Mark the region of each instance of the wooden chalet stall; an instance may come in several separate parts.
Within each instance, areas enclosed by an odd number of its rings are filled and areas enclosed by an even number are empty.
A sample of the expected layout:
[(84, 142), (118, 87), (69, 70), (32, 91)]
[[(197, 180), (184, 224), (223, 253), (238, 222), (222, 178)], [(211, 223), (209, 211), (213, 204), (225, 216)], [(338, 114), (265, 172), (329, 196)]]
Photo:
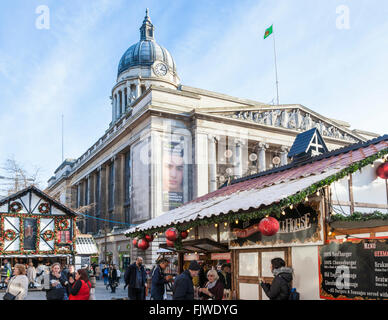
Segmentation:
[[(332, 269), (341, 265), (341, 244), (346, 233), (354, 237), (373, 236), (379, 239), (365, 240), (377, 249), (369, 254), (388, 255), (387, 241), (384, 237), (388, 236), (387, 193), (387, 180), (376, 176), (376, 168), (386, 161), (388, 150), (388, 135), (363, 143), (355, 144), (329, 152), (317, 129), (312, 129), (297, 136), (289, 155), (291, 163), (274, 169), (232, 181), (221, 188), (127, 231), (126, 235), (142, 239), (158, 232), (177, 239), (160, 246), (178, 251), (181, 270), (185, 260), (207, 260), (213, 254), (230, 254), (232, 265), (232, 297), (238, 299), (257, 300), (268, 299), (261, 288), (259, 280), (262, 276), (268, 283), (274, 279), (269, 267), (272, 258), (281, 257), (294, 272), (292, 285), (299, 291), (301, 300), (309, 300), (345, 298), (344, 286), (349, 290), (349, 278), (358, 277), (366, 282), (357, 285), (366, 287), (372, 279), (361, 275), (365, 270), (360, 260), (367, 255), (353, 248), (344, 258), (354, 257), (351, 261), (343, 262), (348, 268)], [(379, 226), (372, 224), (366, 233), (368, 221), (362, 228), (350, 230), (340, 226), (338, 220), (350, 220), (356, 216), (360, 220), (368, 217), (367, 209), (375, 212), (376, 208), (383, 211), (374, 215), (387, 220), (380, 220)], [(381, 258), (376, 261), (377, 270), (388, 270), (388, 262)], [(336, 215), (340, 206), (349, 207), (343, 216)], [(380, 288), (385, 288), (384, 275), (378, 274)], [(338, 295), (331, 286), (337, 284), (342, 290)], [(362, 268), (355, 275), (351, 272), (356, 266)], [(324, 262), (331, 257), (339, 258), (333, 262)], [(373, 258), (369, 261), (370, 267), (374, 266)], [(344, 247), (351, 247), (349, 239)], [(330, 289), (336, 296), (326, 292)]]
[(17, 263), (28, 263), (32, 261), (36, 267), (38, 263), (51, 264), (54, 262), (60, 262), (61, 264), (72, 263), (75, 251), (75, 236), (74, 232), (75, 228), (76, 213), (62, 204), (35, 187), (32, 186), (5, 198), (0, 201), (0, 215), (1, 219), (0, 226), (1, 239), (0, 246), (0, 257), (3, 263), (4, 258), (11, 262), (12, 267)]

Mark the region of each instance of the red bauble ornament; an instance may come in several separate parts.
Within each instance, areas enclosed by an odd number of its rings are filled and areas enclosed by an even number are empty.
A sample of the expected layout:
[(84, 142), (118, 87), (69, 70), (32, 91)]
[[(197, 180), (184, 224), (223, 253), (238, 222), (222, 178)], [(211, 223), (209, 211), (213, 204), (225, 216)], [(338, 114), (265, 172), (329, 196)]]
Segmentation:
[(133, 246), (136, 247), (137, 247), (138, 242), (138, 238), (134, 238), (132, 242)]
[(146, 235), (145, 238), (145, 240), (149, 241), (147, 242), (152, 242), (154, 240), (154, 236), (152, 235)]
[(171, 241), (167, 239), (166, 242), (167, 246), (170, 247), (174, 247), (175, 246), (174, 241)]
[(182, 231), (180, 234), (180, 235), (182, 239), (186, 239), (188, 236), (188, 232), (186, 231)]
[(165, 233), (166, 238), (171, 241), (175, 241), (178, 237), (178, 233), (176, 229), (174, 228), (169, 228)]
[(383, 179), (388, 179), (388, 162), (386, 162), (382, 164), (377, 168), (376, 172), (377, 176)]
[(138, 242), (138, 243), (137, 247), (142, 250), (147, 250), (149, 247), (149, 243), (144, 237), (142, 240), (141, 238)]
[(263, 219), (262, 219), (259, 224), (259, 231), (265, 236), (271, 236), (277, 233), (279, 229), (279, 224), (278, 220), (272, 217), (267, 217)]

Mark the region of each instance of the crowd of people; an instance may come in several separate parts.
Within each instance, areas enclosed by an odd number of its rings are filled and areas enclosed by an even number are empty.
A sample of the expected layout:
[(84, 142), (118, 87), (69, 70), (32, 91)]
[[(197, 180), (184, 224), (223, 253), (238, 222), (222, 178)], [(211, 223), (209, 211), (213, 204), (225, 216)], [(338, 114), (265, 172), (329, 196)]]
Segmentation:
[(45, 291), (47, 300), (95, 300), (96, 273), (95, 266), (88, 266), (75, 270), (74, 265), (65, 265), (61, 266), (58, 262), (49, 265), (49, 263), (43, 264), (42, 262), (35, 268), (32, 262), (28, 264), (16, 263), (13, 269), (6, 258), (3, 262), (1, 289), (7, 288), (3, 298), (5, 300), (22, 300), (26, 299), (29, 289), (40, 287)]
[[(196, 261), (192, 261), (186, 270), (177, 277), (164, 273), (169, 264), (169, 260), (165, 258), (160, 259), (152, 270), (150, 276), (151, 280), (148, 284), (146, 270), (143, 264), (143, 259), (139, 256), (135, 262), (128, 267), (124, 276), (125, 283), (128, 288), (128, 297), (132, 300), (145, 300), (149, 290), (151, 300), (163, 300), (167, 299), (166, 292), (166, 284), (173, 283), (173, 300), (192, 300), (196, 299), (209, 300), (221, 300), (226, 298), (226, 292), (231, 289), (231, 269), (230, 264), (226, 263), (218, 266), (217, 269), (208, 265), (201, 265)], [(198, 279), (197, 283), (193, 280)], [(147, 289), (150, 284), (150, 290)]]
[[(145, 268), (142, 257), (138, 257), (135, 262), (127, 267), (124, 274), (124, 289), (128, 288), (128, 299), (133, 300), (145, 300), (149, 294), (151, 300), (167, 300), (166, 285), (170, 285), (172, 289), (172, 300), (220, 300), (227, 299), (231, 288), (231, 266), (227, 263), (221, 264), (216, 267), (191, 261), (187, 268), (178, 276), (167, 274), (166, 270), (170, 263), (168, 259), (162, 257), (151, 270)], [(47, 300), (95, 300), (96, 280), (103, 280), (106, 289), (111, 289), (111, 293), (115, 293), (120, 282), (121, 274), (120, 270), (116, 265), (99, 263), (100, 265), (95, 264), (75, 270), (74, 265), (61, 266), (58, 262), (48, 266), (39, 265), (36, 269), (31, 262), (28, 266), (18, 263), (12, 268), (5, 258), (3, 271), (6, 275), (5, 281), (1, 284), (6, 287), (5, 300), (22, 300), (26, 298), (29, 288), (34, 288), (35, 284), (41, 284), (46, 293)], [(274, 258), (271, 262), (271, 270), (274, 276), (272, 283), (266, 283), (263, 278), (260, 279), (261, 285), (266, 295), (272, 300), (284, 300), (289, 299), (293, 269), (286, 267), (284, 260), (280, 258)]]

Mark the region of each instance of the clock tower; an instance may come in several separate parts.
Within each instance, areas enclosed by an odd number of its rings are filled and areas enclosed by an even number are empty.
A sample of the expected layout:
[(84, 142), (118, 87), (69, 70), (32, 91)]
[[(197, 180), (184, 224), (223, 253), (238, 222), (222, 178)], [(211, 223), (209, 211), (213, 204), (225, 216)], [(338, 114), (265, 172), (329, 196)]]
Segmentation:
[(112, 90), (111, 100), (112, 100), (112, 125), (130, 110), (137, 100), (151, 85), (164, 87), (172, 89), (177, 89), (180, 83), (174, 59), (168, 50), (156, 42), (155, 37), (155, 28), (151, 21), (149, 14), (148, 8), (140, 29), (140, 41), (129, 47), (122, 57), (119, 63), (116, 83)]

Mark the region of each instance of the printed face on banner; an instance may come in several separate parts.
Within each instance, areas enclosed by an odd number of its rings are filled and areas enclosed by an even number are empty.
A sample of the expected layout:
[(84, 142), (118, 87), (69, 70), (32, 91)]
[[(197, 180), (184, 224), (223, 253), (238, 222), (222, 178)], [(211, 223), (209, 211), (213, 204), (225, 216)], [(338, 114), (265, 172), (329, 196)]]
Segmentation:
[(184, 143), (184, 137), (175, 137), (169, 141), (165, 141), (163, 145), (162, 170), (163, 188), (163, 210), (167, 211), (178, 207), (184, 203), (184, 183), (187, 183), (185, 177), (185, 171), (184, 150), (185, 152)]

